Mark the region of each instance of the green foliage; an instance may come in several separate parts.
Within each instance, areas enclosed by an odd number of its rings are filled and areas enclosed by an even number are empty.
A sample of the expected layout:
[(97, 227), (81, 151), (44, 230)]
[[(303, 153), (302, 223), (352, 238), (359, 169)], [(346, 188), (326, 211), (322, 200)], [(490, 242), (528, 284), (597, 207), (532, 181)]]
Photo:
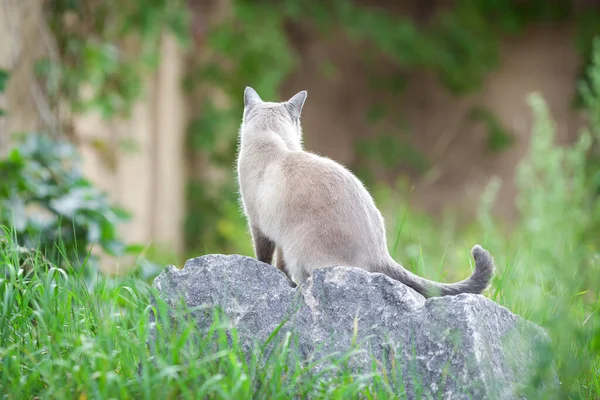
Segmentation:
[[(161, 37), (167, 32), (174, 34), (182, 45), (189, 41), (187, 4), (185, 0), (120, 1), (52, 0), (44, 3), (44, 9), (53, 37), (48, 39), (50, 49), (48, 58), (38, 63), (37, 72), (44, 81), (48, 99), (54, 108), (65, 102), (76, 112), (96, 111), (105, 118), (128, 117), (133, 104), (143, 93), (143, 81), (158, 64)], [(42, 135), (29, 134), (0, 163), (0, 224), (10, 225), (16, 242), (29, 247), (36, 247), (58, 266), (63, 258), (74, 264), (89, 264), (97, 257), (89, 254), (93, 245), (97, 245), (106, 253), (116, 256), (129, 252), (139, 252), (139, 246), (127, 246), (117, 235), (117, 225), (129, 217), (124, 211), (111, 205), (106, 196), (83, 177), (76, 150), (64, 140), (55, 142)], [(0, 69), (0, 93), (8, 76)], [(69, 131), (68, 121), (62, 120), (61, 131)]]
[[(583, 60), (580, 71), (580, 85), (591, 85), (589, 70), (594, 62), (594, 38), (600, 31), (600, 10), (591, 9), (584, 13), (580, 16), (577, 27), (576, 43), (579, 53), (583, 56)], [(582, 97), (585, 94), (579, 89), (574, 100), (575, 107), (590, 107), (586, 104), (587, 100)]]
[(3, 69), (0, 69), (0, 92), (4, 92), (6, 90), (6, 86), (8, 79), (9, 76), (7, 71)]
[(592, 62), (586, 73), (586, 75), (580, 83), (580, 97), (587, 111), (591, 129), (593, 143), (589, 155), (588, 178), (597, 195), (600, 195), (600, 152), (599, 148), (600, 144), (600, 36), (594, 40), (594, 50), (592, 54)]
[(562, 20), (574, 14), (571, 0), (562, 0), (549, 3), (542, 0), (529, 1), (495, 0), (458, 1), (451, 7), (431, 15), (427, 24), (393, 13), (383, 7), (369, 7), (349, 1), (339, 0), (329, 2), (288, 0), (280, 3), (283, 14), (292, 19), (314, 19), (322, 27), (338, 23), (353, 40), (364, 40), (375, 46), (379, 53), (390, 58), (407, 71), (426, 69), (436, 73), (449, 90), (459, 95), (479, 89), (483, 80), (498, 64), (500, 39), (502, 35), (520, 33), (529, 23)]
[[(586, 169), (586, 174), (587, 184), (594, 195), (590, 201), (590, 213), (596, 216), (600, 216), (600, 202), (596, 201), (600, 194), (600, 37), (596, 37), (593, 42), (592, 60), (590, 66), (587, 68), (585, 78), (580, 82), (579, 89), (580, 97), (587, 113), (590, 129), (591, 145), (588, 154)], [(588, 227), (587, 236), (591, 237), (595, 237), (597, 232), (600, 227), (600, 217), (592, 220), (594, 223)]]
[[(8, 72), (5, 70), (0, 68), (0, 94), (6, 91), (6, 86), (9, 76)], [(0, 110), (0, 117), (4, 115), (5, 113), (5, 109), (4, 111), (1, 107)]]
[(437, 23), (427, 28), (418, 26), (410, 19), (392, 14), (384, 10), (364, 8), (350, 2), (336, 1), (332, 9), (332, 16), (339, 19), (344, 28), (352, 38), (366, 40), (370, 42), (383, 54), (395, 61), (399, 67), (410, 69), (427, 69), (436, 73), (447, 87), (457, 93), (467, 92), (478, 88), (486, 74), (497, 65), (497, 38), (493, 29), (482, 13), (472, 4), (466, 7), (461, 3), (450, 12), (443, 13)]
[(500, 152), (512, 146), (514, 142), (514, 138), (511, 133), (506, 130), (498, 119), (487, 109), (480, 107), (474, 107), (469, 114), (469, 118), (474, 121), (482, 122), (486, 128), (487, 134), (487, 146), (490, 151), (495, 152)]
[(143, 78), (157, 65), (159, 58), (158, 52), (161, 36), (165, 31), (172, 32), (183, 43), (187, 42), (188, 17), (185, 0), (122, 1), (112, 0), (99, 2), (84, 0), (52, 0), (45, 3), (50, 26), (56, 38), (60, 60), (46, 60), (38, 65), (38, 72), (45, 78), (49, 94), (56, 100), (67, 97), (76, 112), (98, 110), (105, 118), (128, 115), (132, 105), (142, 93)]
[[(399, 167), (413, 167), (419, 172), (424, 172), (428, 166), (428, 162), (422, 154), (409, 143), (407, 139), (399, 135), (394, 135), (382, 133), (373, 138), (358, 140), (356, 144), (356, 151), (361, 160), (355, 166), (357, 172), (361, 178), (368, 184), (374, 183), (371, 174), (375, 168), (381, 167), (385, 170), (390, 171), (398, 170)], [(367, 160), (371, 162), (363, 161)]]
[[(517, 202), (523, 218), (521, 230), (514, 235), (514, 248), (520, 246), (525, 254), (515, 260), (515, 264), (531, 269), (514, 274), (524, 280), (535, 282), (520, 301), (528, 301), (531, 317), (544, 325), (549, 331), (555, 343), (561, 379), (572, 384), (565, 388), (571, 399), (580, 390), (591, 390), (588, 374), (598, 367), (600, 351), (591, 346), (595, 334), (600, 334), (600, 326), (592, 320), (600, 305), (600, 298), (597, 291), (600, 287), (600, 266), (596, 255), (599, 250), (597, 240), (587, 234), (590, 228), (600, 220), (600, 214), (593, 212), (589, 205), (592, 194), (586, 178), (586, 156), (591, 140), (590, 135), (584, 132), (577, 144), (569, 148), (559, 148), (554, 145), (554, 128), (546, 105), (539, 96), (532, 96), (529, 101), (534, 113), (534, 128), (530, 153), (518, 170), (517, 182), (521, 190)], [(544, 309), (539, 308), (540, 302), (545, 302)], [(548, 313), (548, 305), (553, 313)]]
[(0, 224), (14, 228), (9, 234), (15, 236), (15, 241), (25, 247), (38, 249), (53, 262), (58, 265), (64, 257), (74, 263), (81, 263), (86, 259), (92, 245), (97, 244), (110, 255), (122, 255), (127, 248), (117, 235), (117, 225), (128, 217), (123, 210), (111, 205), (106, 196), (83, 177), (79, 157), (73, 146), (65, 141), (55, 141), (44, 135), (38, 134), (30, 134), (21, 138), (17, 146), (10, 150), (6, 158), (0, 161)]
[(600, 35), (593, 40), (593, 47), (592, 60), (591, 64), (587, 70), (586, 79), (580, 83), (580, 92), (581, 94), (589, 114), (590, 124), (596, 139), (600, 139)]

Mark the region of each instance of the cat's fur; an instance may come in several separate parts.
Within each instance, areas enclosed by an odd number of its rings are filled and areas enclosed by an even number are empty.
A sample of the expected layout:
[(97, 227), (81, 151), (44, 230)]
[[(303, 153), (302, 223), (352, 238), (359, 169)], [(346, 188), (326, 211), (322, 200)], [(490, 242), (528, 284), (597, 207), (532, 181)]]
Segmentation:
[(371, 196), (361, 182), (348, 170), (332, 160), (303, 150), (300, 116), (307, 93), (303, 90), (284, 103), (263, 102), (254, 89), (247, 87), (244, 94), (244, 113), (240, 131), (240, 148), (237, 167), (241, 198), (250, 229), (257, 259), (272, 264), (274, 252), (277, 251), (277, 267), (286, 273), (294, 282), (299, 283), (310, 275), (314, 269), (335, 266), (351, 266), (382, 273), (409, 286), (425, 296), (451, 295), (462, 293), (481, 293), (488, 285), (494, 272), (493, 258), (481, 246), (475, 245), (472, 250), (476, 271), (467, 279), (450, 285), (427, 280), (408, 271), (392, 259), (387, 248), (384, 221)]

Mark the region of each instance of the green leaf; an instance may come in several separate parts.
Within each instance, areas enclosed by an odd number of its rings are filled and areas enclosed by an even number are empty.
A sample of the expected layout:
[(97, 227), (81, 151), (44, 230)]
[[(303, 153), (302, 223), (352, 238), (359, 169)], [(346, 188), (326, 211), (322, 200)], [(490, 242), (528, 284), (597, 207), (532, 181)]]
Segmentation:
[[(4, 159), (0, 159), (0, 225), (15, 227), (19, 235), (19, 243), (40, 248), (49, 259), (59, 265), (67, 256), (71, 262), (85, 259), (92, 244), (99, 243), (104, 250), (116, 255), (123, 250), (125, 245), (118, 236), (117, 224), (123, 221), (128, 213), (118, 208), (112, 207), (106, 196), (82, 176), (80, 158), (75, 148), (68, 142), (55, 140), (46, 135), (36, 134), (29, 134), (16, 139), (17, 146), (10, 150)], [(58, 248), (65, 250), (59, 253)], [(90, 263), (96, 262), (91, 258)]]
[(0, 93), (5, 91), (6, 89), (6, 85), (8, 81), (9, 77), (8, 71), (4, 70), (5, 69), (0, 69)]
[(125, 251), (126, 254), (136, 254), (134, 255), (141, 254), (146, 248), (146, 246), (141, 244), (131, 244), (126, 246), (124, 251)]

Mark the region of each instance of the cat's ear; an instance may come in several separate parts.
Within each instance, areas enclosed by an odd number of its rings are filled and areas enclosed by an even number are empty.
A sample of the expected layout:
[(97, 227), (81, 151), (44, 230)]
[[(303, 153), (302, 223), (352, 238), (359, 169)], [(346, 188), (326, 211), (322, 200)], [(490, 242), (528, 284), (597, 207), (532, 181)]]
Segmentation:
[(262, 100), (256, 91), (252, 88), (248, 86), (245, 90), (244, 93), (244, 108), (254, 105), (254, 104), (262, 102)]
[(304, 103), (307, 97), (307, 91), (304, 90), (299, 92), (289, 99), (285, 104), (287, 109), (293, 118), (297, 119), (300, 117)]

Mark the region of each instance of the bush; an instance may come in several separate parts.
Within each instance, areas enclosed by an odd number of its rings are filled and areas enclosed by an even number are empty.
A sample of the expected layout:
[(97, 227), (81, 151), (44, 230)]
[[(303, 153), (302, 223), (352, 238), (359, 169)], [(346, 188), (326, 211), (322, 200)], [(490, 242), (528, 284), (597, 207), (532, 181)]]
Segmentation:
[(127, 248), (117, 233), (117, 225), (128, 218), (128, 214), (121, 209), (112, 205), (104, 194), (83, 177), (79, 157), (74, 147), (66, 140), (54, 140), (43, 134), (29, 134), (21, 137), (5, 158), (0, 160), (0, 225), (11, 226), (10, 234), (19, 245), (40, 250), (53, 264), (60, 265), (66, 261), (76, 264), (80, 264), (89, 259), (91, 247), (95, 244), (99, 244), (102, 250), (111, 255), (123, 255)]

